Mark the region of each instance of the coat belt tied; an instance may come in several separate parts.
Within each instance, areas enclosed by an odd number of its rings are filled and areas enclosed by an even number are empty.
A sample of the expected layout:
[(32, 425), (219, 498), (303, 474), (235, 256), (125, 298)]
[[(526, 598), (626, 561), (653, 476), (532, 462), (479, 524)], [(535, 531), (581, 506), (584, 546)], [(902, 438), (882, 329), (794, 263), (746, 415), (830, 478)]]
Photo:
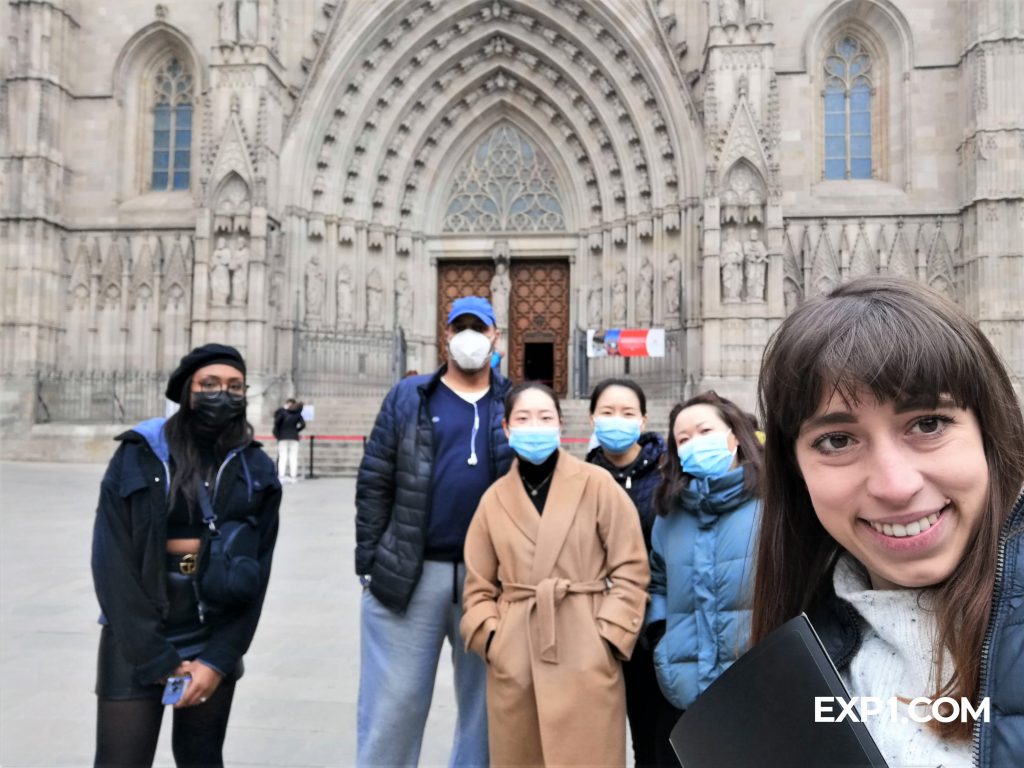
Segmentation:
[(525, 600), (533, 600), (537, 609), (541, 642), (540, 659), (545, 662), (558, 663), (555, 612), (556, 607), (567, 594), (603, 593), (608, 588), (605, 579), (572, 583), (568, 579), (547, 578), (535, 585), (508, 583), (502, 585), (502, 598), (510, 603)]

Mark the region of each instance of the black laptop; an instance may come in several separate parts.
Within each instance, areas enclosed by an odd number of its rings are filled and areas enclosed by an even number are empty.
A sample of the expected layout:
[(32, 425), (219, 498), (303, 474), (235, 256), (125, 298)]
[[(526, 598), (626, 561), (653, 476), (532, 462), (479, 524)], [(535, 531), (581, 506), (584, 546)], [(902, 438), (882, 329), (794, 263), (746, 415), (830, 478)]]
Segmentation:
[[(864, 724), (846, 716), (839, 722), (816, 722), (816, 697), (839, 697), (848, 702), (852, 698), (806, 616), (802, 614), (777, 629), (739, 659), (709, 687), (683, 715), (671, 732), (670, 741), (682, 768), (792, 768), (796, 766), (822, 768), (889, 768)], [(830, 702), (831, 716), (838, 719), (842, 709), (840, 703)]]

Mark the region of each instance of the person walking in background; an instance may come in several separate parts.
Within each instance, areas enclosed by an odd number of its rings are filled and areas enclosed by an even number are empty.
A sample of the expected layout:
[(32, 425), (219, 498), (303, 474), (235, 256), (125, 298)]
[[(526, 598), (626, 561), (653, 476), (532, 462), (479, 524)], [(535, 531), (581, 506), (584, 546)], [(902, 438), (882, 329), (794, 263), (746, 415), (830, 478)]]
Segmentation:
[(645, 630), (652, 645), (659, 686), (673, 706), (683, 711), (746, 650), (749, 642), (754, 550), (759, 519), (764, 453), (748, 415), (732, 402), (708, 391), (672, 408), (669, 419), (671, 438), (662, 471), (663, 480), (654, 497), (658, 516), (652, 531), (650, 606)]
[(305, 429), (306, 425), (302, 417), (303, 404), (290, 397), (284, 405), (275, 412), (274, 419), (273, 436), (278, 440), (278, 475), (282, 483), (287, 482), (294, 483), (298, 481), (298, 460), (300, 432)]
[[(647, 432), (647, 403), (644, 391), (636, 382), (628, 379), (606, 379), (598, 384), (591, 394), (589, 410), (597, 446), (588, 452), (586, 461), (606, 470), (627, 493), (635, 506), (640, 520), (647, 552), (650, 553), (651, 535), (655, 517), (653, 498), (661, 479), (660, 464), (666, 449), (664, 440), (657, 432)], [(642, 638), (635, 648), (631, 659), (623, 663), (627, 711), (636, 766), (663, 766), (675, 768), (678, 763), (667, 739), (680, 713), (665, 698), (658, 685), (651, 651)]]
[(608, 473), (560, 451), (561, 411), (556, 395), (547, 385), (531, 382), (516, 386), (506, 398), (504, 428), (517, 459), (512, 468), (484, 494), (467, 534), (465, 552), (467, 574), (460, 630), (467, 648), (488, 661), (487, 688), (491, 763), (497, 766), (551, 765), (622, 766), (625, 762), (625, 696), (620, 663), (629, 659), (642, 624), (649, 573), (639, 518), (630, 500)]
[(450, 761), (451, 766), (486, 766), (488, 758), (484, 663), (464, 650), (457, 634), (462, 611), (463, 546), (473, 513), (486, 489), (509, 468), (513, 457), (502, 428), (502, 400), (511, 385), (488, 364), (500, 336), (489, 301), (476, 296), (455, 299), (449, 314), (446, 335), (450, 361), (433, 374), (404, 378), (387, 394), (368, 441), (357, 478), (355, 570), (363, 585), (361, 616), (361, 663), (357, 718), (357, 765), (415, 766), (418, 761), (440, 654), (446, 637), (452, 649), (458, 717)]
[[(181, 407), (172, 417), (147, 420), (116, 438), (121, 442), (103, 477), (93, 533), (92, 570), (96, 593), (102, 610), (96, 693), (98, 697), (96, 766), (151, 766), (165, 710), (161, 700), (168, 676), (190, 679), (174, 708), (172, 747), (177, 766), (219, 766), (236, 683), (243, 673), (242, 657), (252, 641), (262, 610), (277, 533), (281, 489), (271, 460), (254, 439), (246, 415), (245, 361), (234, 347), (208, 343), (185, 356), (167, 384), (166, 397)], [(226, 561), (214, 553), (228, 549), (235, 561), (225, 570)], [(214, 548), (215, 536), (227, 542)]]
[[(762, 365), (758, 392), (766, 431), (765, 495), (753, 605), (753, 638), (756, 642), (799, 613), (806, 612), (853, 697), (870, 697), (893, 704), (892, 716), (863, 718), (889, 766), (1024, 766), (1024, 622), (1024, 421), (1011, 378), (985, 333), (959, 305), (913, 281), (881, 276), (854, 280), (795, 308), (769, 342)], [(990, 715), (976, 722), (964, 705), (979, 709), (984, 701)]]

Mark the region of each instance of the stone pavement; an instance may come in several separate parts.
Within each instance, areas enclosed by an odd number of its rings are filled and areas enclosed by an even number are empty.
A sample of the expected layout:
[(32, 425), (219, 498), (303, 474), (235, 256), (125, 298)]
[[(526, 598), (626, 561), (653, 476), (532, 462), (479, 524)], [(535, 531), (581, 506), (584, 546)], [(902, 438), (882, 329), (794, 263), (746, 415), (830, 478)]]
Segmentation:
[[(92, 521), (104, 466), (98, 465), (0, 462), (0, 765), (9, 768), (25, 766), (91, 766), (94, 747), (95, 709), (94, 687), (98, 611), (89, 568)], [(355, 762), (355, 706), (358, 686), (360, 586), (353, 572), (354, 524), (354, 479), (318, 479), (285, 486), (280, 536), (262, 621), (246, 660), (246, 673), (237, 688), (225, 749), (226, 763), (231, 766), (349, 766)], [(446, 766), (455, 717), (450, 660), (444, 653), (420, 765)], [(155, 765), (171, 767), (170, 715), (166, 715)]]

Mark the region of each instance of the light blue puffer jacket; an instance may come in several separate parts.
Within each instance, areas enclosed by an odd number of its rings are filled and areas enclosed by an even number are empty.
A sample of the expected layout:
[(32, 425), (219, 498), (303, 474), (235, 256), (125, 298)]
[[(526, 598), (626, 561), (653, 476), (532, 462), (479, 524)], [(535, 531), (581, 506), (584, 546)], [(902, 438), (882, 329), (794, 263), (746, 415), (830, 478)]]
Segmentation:
[(741, 466), (712, 481), (696, 480), (676, 498), (672, 512), (656, 520), (652, 535), (650, 601), (645, 624), (666, 620), (666, 632), (653, 651), (657, 675), (663, 694), (676, 708), (685, 709), (746, 650), (749, 640), (756, 530), (760, 517), (760, 502), (746, 494), (743, 488), (744, 470)]

